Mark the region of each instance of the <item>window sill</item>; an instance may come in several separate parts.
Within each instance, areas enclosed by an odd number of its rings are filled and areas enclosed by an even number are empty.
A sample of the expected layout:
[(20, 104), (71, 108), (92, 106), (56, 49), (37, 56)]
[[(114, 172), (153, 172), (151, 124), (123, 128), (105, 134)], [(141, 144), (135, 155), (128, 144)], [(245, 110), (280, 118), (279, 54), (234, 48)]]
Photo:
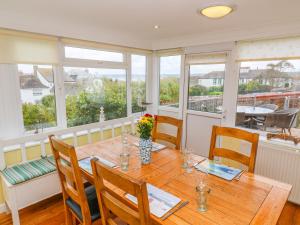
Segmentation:
[(178, 113), (179, 112), (179, 108), (172, 107), (168, 106), (159, 106), (158, 110), (161, 111), (175, 112)]

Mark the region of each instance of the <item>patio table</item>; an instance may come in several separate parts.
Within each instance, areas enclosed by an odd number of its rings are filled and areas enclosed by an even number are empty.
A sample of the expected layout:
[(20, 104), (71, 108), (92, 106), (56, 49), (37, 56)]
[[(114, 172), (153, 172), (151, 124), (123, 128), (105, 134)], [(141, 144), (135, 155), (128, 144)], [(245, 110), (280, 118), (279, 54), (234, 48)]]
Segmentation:
[(237, 106), (237, 112), (240, 113), (245, 113), (247, 117), (248, 116), (262, 116), (267, 114), (272, 113), (275, 111), (272, 109), (256, 106), (257, 107), (251, 106)]

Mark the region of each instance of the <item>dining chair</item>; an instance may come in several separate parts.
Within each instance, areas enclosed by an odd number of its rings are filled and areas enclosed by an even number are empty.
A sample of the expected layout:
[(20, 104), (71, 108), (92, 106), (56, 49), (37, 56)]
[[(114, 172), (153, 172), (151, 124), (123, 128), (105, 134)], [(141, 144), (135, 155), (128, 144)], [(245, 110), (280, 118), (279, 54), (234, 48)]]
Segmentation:
[[(155, 115), (155, 118), (153, 131), (152, 135), (153, 141), (160, 140), (162, 140), (171, 143), (175, 145), (175, 149), (177, 149), (179, 150), (181, 146), (182, 130), (182, 125), (183, 121), (172, 117)], [(177, 132), (176, 136), (171, 136), (170, 134), (162, 133), (158, 131), (158, 125), (161, 124), (168, 124), (176, 127), (177, 128)]]
[[(119, 224), (140, 225), (150, 225), (150, 213), (147, 190), (146, 182), (133, 179), (122, 173), (118, 171), (108, 167), (100, 163), (97, 158), (91, 160), (93, 175), (94, 177), (98, 200), (102, 217), (102, 225), (115, 225)], [(137, 198), (137, 207), (127, 201), (118, 194), (115, 190), (120, 190), (133, 196)], [(119, 222), (115, 221), (119, 220)]]
[(67, 144), (55, 138), (54, 135), (50, 135), (49, 140), (53, 154), (57, 169), (60, 180), (62, 191), (65, 210), (66, 224), (69, 225), (77, 224), (77, 222), (83, 225), (100, 224), (100, 213), (97, 198), (96, 192), (94, 186), (89, 186), (85, 188), (82, 177), (80, 171), (76, 154), (74, 147)]
[[(260, 136), (256, 133), (252, 133), (241, 129), (225, 127), (213, 126), (211, 138), (209, 157), (210, 160), (213, 160), (215, 156), (222, 157), (238, 162), (247, 166), (248, 166), (248, 172), (254, 173), (256, 157), (259, 137)], [(250, 156), (240, 153), (231, 149), (224, 148), (220, 147), (216, 147), (217, 137), (230, 137), (249, 142), (251, 145), (251, 149)]]

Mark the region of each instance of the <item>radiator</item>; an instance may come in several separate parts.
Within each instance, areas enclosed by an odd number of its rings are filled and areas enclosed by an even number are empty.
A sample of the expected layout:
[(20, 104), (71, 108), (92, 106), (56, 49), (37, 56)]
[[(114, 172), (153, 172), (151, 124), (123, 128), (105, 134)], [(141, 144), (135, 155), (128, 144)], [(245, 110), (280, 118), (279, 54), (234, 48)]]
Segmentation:
[(255, 170), (256, 174), (271, 178), (280, 181), (290, 184), (293, 186), (289, 199), (289, 201), (293, 202), (300, 205), (300, 151), (293, 148), (286, 146), (275, 144), (260, 142), (258, 149)]

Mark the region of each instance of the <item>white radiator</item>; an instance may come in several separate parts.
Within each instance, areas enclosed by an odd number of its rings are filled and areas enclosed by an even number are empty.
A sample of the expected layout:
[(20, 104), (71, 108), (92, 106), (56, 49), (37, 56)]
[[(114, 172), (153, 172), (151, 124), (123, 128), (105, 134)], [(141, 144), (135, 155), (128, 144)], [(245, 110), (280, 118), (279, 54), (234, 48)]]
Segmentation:
[(300, 204), (300, 151), (293, 148), (286, 146), (278, 145), (270, 143), (260, 142), (258, 149), (257, 157), (256, 162), (255, 173), (270, 178), (290, 184), (293, 186), (289, 200), (290, 201), (295, 203)]

